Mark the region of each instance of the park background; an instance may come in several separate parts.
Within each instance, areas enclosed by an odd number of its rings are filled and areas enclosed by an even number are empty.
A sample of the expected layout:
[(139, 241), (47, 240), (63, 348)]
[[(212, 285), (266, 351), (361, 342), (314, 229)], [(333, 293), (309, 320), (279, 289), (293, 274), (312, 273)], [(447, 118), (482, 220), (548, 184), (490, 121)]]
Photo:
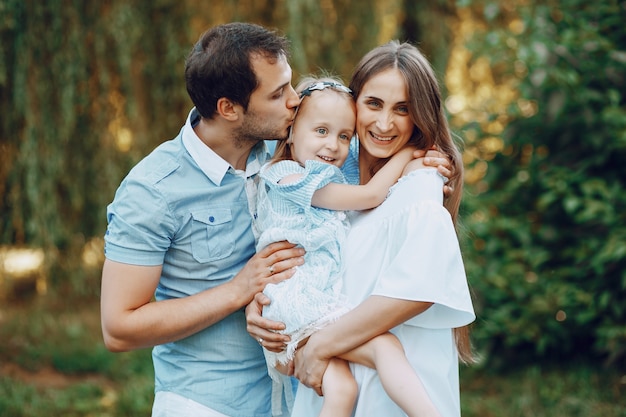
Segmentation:
[(152, 398), (153, 376), (149, 349), (113, 355), (102, 345), (99, 317), (99, 289), (106, 207), (127, 171), (160, 142), (176, 136), (190, 108), (183, 77), (185, 56), (202, 32), (212, 25), (232, 21), (249, 21), (277, 28), (291, 40), (294, 78), (326, 69), (348, 81), (353, 67), (366, 51), (393, 38), (415, 42), (432, 61), (445, 92), (448, 117), (463, 150), (467, 176), (459, 232), (477, 314), (472, 337), (481, 362), (461, 369), (463, 416), (626, 416), (626, 122), (626, 1), (532, 0), (503, 2), (487, 0), (258, 0), (48, 1), (0, 0), (0, 382), (0, 416), (149, 416)]

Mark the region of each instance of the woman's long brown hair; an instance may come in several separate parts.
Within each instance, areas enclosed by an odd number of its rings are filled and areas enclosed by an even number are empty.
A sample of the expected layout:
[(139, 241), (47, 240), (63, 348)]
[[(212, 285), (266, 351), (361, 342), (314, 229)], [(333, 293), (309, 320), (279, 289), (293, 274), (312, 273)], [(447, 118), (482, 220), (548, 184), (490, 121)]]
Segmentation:
[[(399, 70), (406, 82), (409, 100), (409, 113), (415, 127), (410, 142), (420, 149), (430, 149), (433, 145), (441, 152), (448, 156), (452, 166), (452, 175), (447, 184), (453, 189), (444, 200), (444, 206), (449, 212), (456, 228), (458, 214), (463, 188), (463, 165), (460, 152), (454, 142), (445, 114), (438, 82), (430, 63), (414, 45), (392, 41), (374, 49), (364, 56), (353, 73), (349, 87), (357, 99), (364, 84), (376, 74), (391, 68)], [(472, 351), (468, 326), (453, 329), (460, 360), (465, 363), (475, 362), (475, 357)], [(375, 171), (387, 161), (382, 159), (379, 166), (373, 167)]]

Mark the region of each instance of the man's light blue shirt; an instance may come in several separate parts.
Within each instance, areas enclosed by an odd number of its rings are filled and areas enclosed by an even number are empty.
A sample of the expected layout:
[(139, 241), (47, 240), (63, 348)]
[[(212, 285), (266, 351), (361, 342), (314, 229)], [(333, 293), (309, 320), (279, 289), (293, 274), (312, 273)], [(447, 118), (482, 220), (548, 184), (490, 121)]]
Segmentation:
[[(120, 186), (107, 210), (108, 228), (105, 238), (105, 254), (108, 259), (128, 264), (150, 266), (163, 265), (162, 274), (155, 296), (157, 300), (185, 297), (225, 283), (232, 279), (255, 253), (255, 239), (251, 225), (254, 208), (257, 174), (267, 158), (267, 151), (263, 142), (254, 147), (248, 159), (245, 172), (237, 171), (202, 142), (192, 128), (200, 119), (194, 108), (179, 135), (159, 146), (131, 170)], [(237, 417), (270, 416), (271, 385), (261, 348), (247, 333), (244, 313), (241, 309), (202, 331), (181, 340), (154, 347), (155, 391), (171, 391), (227, 415)]]

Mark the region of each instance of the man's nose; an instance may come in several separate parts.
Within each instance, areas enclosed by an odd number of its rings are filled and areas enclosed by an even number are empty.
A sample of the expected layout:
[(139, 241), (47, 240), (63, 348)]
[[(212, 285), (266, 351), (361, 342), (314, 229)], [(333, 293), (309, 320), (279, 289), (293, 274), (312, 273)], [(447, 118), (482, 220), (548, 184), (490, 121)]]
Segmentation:
[(295, 109), (300, 103), (300, 99), (298, 95), (294, 89), (290, 84), (286, 91), (286, 94), (288, 94), (287, 103), (287, 107), (291, 109)]

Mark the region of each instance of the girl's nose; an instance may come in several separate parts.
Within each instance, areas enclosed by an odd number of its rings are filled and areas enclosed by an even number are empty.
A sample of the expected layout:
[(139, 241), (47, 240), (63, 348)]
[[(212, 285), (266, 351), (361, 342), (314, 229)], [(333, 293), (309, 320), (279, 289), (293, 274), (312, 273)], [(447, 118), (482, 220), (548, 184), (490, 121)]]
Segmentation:
[(329, 149), (334, 151), (338, 149), (339, 138), (333, 135), (329, 135), (326, 141), (326, 147)]

